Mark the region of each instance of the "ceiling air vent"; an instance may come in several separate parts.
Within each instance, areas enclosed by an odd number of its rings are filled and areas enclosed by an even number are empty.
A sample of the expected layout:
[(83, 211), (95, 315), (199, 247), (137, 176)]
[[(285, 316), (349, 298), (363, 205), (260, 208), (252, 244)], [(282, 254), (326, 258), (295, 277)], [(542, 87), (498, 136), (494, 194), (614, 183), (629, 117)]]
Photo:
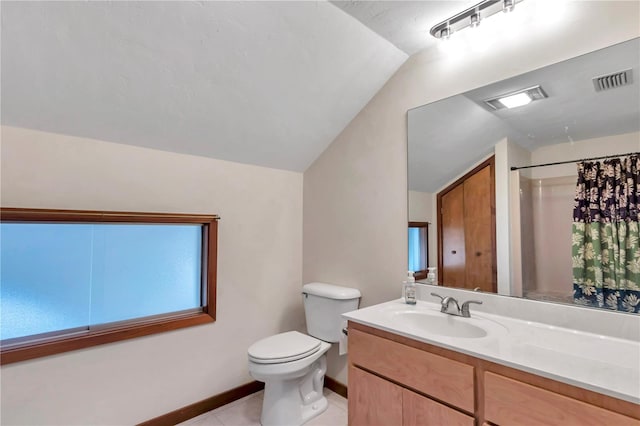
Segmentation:
[(596, 91), (600, 91), (607, 90), (622, 86), (627, 85), (632, 83), (632, 72), (631, 68), (626, 70), (610, 74), (593, 78), (592, 80)]

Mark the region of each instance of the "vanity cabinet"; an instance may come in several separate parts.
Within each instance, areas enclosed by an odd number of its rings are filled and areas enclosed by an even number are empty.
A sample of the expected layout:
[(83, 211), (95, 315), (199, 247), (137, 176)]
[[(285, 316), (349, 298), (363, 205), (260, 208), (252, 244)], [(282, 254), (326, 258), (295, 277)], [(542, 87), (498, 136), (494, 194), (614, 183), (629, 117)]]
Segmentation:
[(353, 322), (349, 322), (349, 392), (349, 426), (414, 426), (445, 425), (449, 426), (534, 425), (583, 426), (593, 425), (640, 426), (640, 409), (638, 405), (466, 355)]
[(349, 384), (354, 388), (349, 394), (349, 425), (354, 426), (389, 425), (416, 426), (474, 426), (474, 418), (407, 389), (354, 366), (349, 367)]
[(586, 426), (612, 425), (621, 426), (640, 424), (638, 420), (571, 398), (486, 371), (484, 380), (485, 390), (485, 418), (496, 424), (543, 424), (557, 426), (563, 426), (571, 424)]

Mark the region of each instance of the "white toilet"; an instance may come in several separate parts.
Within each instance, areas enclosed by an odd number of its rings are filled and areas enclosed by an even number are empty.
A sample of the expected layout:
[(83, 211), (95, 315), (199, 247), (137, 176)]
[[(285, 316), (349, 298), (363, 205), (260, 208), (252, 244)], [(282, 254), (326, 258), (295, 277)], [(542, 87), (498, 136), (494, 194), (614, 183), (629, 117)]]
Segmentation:
[(255, 379), (265, 383), (265, 388), (261, 418), (261, 425), (266, 426), (298, 426), (322, 413), (329, 406), (323, 394), (324, 376), (326, 372), (326, 353), (333, 343), (339, 342), (342, 335), (343, 321), (340, 314), (358, 309), (360, 292), (356, 289), (321, 283), (311, 283), (303, 286), (303, 298), (308, 335), (293, 331), (283, 333), (268, 337), (253, 344), (248, 350), (250, 375)]

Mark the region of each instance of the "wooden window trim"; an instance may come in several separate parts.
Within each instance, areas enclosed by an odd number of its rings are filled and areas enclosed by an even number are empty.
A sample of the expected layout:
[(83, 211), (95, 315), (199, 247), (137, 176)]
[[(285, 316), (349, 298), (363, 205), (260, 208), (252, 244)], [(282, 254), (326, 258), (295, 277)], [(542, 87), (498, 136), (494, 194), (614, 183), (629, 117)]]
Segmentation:
[(94, 346), (207, 323), (214, 322), (216, 318), (217, 238), (217, 224), (219, 217), (215, 215), (124, 212), (7, 208), (0, 208), (0, 221), (19, 223), (45, 222), (88, 223), (143, 223), (170, 224), (175, 223), (203, 225), (203, 280), (206, 280), (203, 306), (202, 311), (154, 319), (140, 319), (139, 323), (130, 322), (112, 327), (89, 331), (80, 335), (61, 336), (47, 341), (26, 343), (0, 349), (0, 364), (2, 365)]

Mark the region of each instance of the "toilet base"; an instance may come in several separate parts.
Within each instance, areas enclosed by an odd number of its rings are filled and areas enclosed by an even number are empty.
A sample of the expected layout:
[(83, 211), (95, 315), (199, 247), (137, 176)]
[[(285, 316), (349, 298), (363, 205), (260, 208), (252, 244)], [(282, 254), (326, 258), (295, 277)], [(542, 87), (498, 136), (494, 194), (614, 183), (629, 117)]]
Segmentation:
[(328, 407), (328, 402), (323, 393), (324, 376), (326, 372), (326, 358), (324, 354), (314, 362), (304, 376), (292, 379), (282, 380), (273, 379), (265, 381), (265, 387), (261, 420), (262, 426), (300, 426), (325, 411)]

